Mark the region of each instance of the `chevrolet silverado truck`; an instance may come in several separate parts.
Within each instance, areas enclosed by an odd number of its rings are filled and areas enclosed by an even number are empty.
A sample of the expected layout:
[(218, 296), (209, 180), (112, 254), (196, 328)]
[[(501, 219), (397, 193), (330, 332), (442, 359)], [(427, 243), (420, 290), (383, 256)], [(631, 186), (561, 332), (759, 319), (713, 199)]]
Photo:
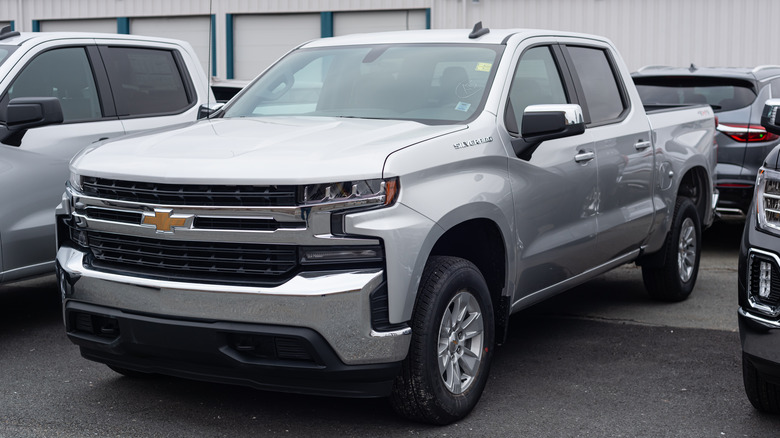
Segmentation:
[(701, 249), (701, 230), (713, 220), (714, 119), (711, 107), (662, 108), (647, 115), (622, 59), (610, 41), (597, 36), (537, 30), (490, 30), (479, 25), (472, 30), (435, 30), (348, 36), (309, 41), (282, 57), (212, 117), (179, 129), (115, 141), (84, 150), (71, 163), (71, 175), (57, 213), (58, 271), (67, 334), (84, 356), (129, 376), (160, 374), (274, 390), (353, 397), (389, 397), (396, 411), (409, 418), (443, 425), (465, 417), (476, 404), (486, 384), (495, 346), (505, 340), (510, 315), (625, 263), (639, 263), (650, 295), (663, 300), (685, 300), (695, 285)]
[(187, 42), (152, 37), (98, 33), (19, 33), (5, 27), (0, 33), (0, 205), (0, 284), (41, 275), (54, 274), (56, 248), (53, 209), (61, 201), (63, 183), (68, 180), (70, 159), (80, 150), (90, 144), (145, 130), (185, 124), (196, 120), (203, 106), (215, 101), (193, 48)]

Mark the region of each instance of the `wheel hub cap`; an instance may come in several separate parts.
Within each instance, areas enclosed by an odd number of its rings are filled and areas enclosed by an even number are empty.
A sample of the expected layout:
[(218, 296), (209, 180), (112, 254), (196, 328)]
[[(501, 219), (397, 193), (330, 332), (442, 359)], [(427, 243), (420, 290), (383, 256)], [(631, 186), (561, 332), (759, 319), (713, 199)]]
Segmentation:
[(447, 306), (440, 325), (438, 355), (438, 366), (440, 375), (445, 386), (451, 393), (460, 394), (467, 390), (473, 382), (482, 359), (484, 344), (484, 328), (479, 305), (475, 297), (467, 291), (458, 292)]
[(683, 222), (678, 243), (678, 271), (680, 279), (683, 283), (689, 281), (693, 275), (697, 252), (696, 231), (692, 218), (686, 218)]

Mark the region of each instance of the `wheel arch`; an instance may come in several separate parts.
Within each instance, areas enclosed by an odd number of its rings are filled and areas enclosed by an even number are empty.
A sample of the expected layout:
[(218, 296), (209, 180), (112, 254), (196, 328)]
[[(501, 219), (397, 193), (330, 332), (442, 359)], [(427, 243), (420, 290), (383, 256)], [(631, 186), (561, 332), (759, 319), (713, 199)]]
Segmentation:
[(477, 267), (487, 283), (494, 311), (496, 330), (496, 341), (501, 342), (505, 337), (510, 307), (510, 297), (504, 294), (507, 284), (507, 271), (508, 267), (507, 246), (500, 228), (496, 222), (486, 218), (476, 218), (459, 223), (450, 228), (440, 236), (431, 250), (429, 256), (450, 256), (462, 258), (471, 262)]
[(666, 264), (666, 254), (663, 250), (663, 245), (668, 235), (671, 231), (677, 200), (682, 197), (691, 199), (699, 217), (701, 231), (712, 223), (712, 181), (705, 167), (696, 165), (689, 168), (682, 176), (676, 191), (668, 194), (669, 198), (664, 201), (668, 204), (664, 211), (665, 217), (661, 225), (663, 232), (659, 229), (653, 235), (648, 246), (650, 250), (642, 255), (636, 262), (639, 266), (659, 267)]
[[(694, 166), (686, 171), (682, 177), (677, 192), (676, 197), (684, 196), (690, 198), (693, 202), (695, 206), (701, 222), (702, 228), (708, 226), (712, 220), (712, 208), (711, 204), (712, 194), (712, 188), (711, 179), (706, 169), (702, 166)], [(675, 205), (673, 201), (671, 205)]]

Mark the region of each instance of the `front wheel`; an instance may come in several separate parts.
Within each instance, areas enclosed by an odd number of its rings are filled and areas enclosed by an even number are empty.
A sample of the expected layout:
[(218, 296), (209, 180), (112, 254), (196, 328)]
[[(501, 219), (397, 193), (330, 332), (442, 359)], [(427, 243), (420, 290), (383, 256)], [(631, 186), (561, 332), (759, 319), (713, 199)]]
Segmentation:
[(644, 284), (650, 296), (656, 299), (673, 302), (685, 300), (693, 290), (697, 276), (701, 252), (701, 228), (698, 213), (692, 201), (685, 197), (679, 197), (676, 203), (672, 225), (662, 249), (665, 262), (662, 266), (642, 265), (642, 271)]
[(408, 418), (435, 424), (448, 424), (463, 418), (471, 411), (478, 401), (486, 384), (491, 360), (494, 340), (494, 319), (490, 295), (486, 283), (479, 270), (470, 262), (461, 258), (436, 256), (431, 258), (426, 265), (420, 284), (414, 315), (411, 322), (413, 333), (409, 353), (403, 363), (401, 374), (395, 379), (391, 401), (397, 412)]

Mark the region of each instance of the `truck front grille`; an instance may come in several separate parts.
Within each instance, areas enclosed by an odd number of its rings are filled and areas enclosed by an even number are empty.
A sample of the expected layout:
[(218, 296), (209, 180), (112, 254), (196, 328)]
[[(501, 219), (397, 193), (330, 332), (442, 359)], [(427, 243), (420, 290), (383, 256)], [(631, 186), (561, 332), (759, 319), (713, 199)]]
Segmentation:
[(125, 181), (84, 176), (82, 180), (82, 187), (84, 195), (97, 198), (158, 205), (181, 205), (241, 207), (287, 206), (296, 206), (296, 186), (273, 185), (269, 186), (237, 185), (201, 185), (167, 184)]
[(298, 269), (298, 247), (293, 245), (214, 242), (200, 242), (154, 239), (92, 231), (88, 231), (86, 237), (88, 246), (91, 252), (88, 262), (93, 268), (104, 271), (123, 273), (132, 273), (146, 277), (178, 281), (190, 281), (225, 284), (262, 285), (278, 284), (292, 277)]

